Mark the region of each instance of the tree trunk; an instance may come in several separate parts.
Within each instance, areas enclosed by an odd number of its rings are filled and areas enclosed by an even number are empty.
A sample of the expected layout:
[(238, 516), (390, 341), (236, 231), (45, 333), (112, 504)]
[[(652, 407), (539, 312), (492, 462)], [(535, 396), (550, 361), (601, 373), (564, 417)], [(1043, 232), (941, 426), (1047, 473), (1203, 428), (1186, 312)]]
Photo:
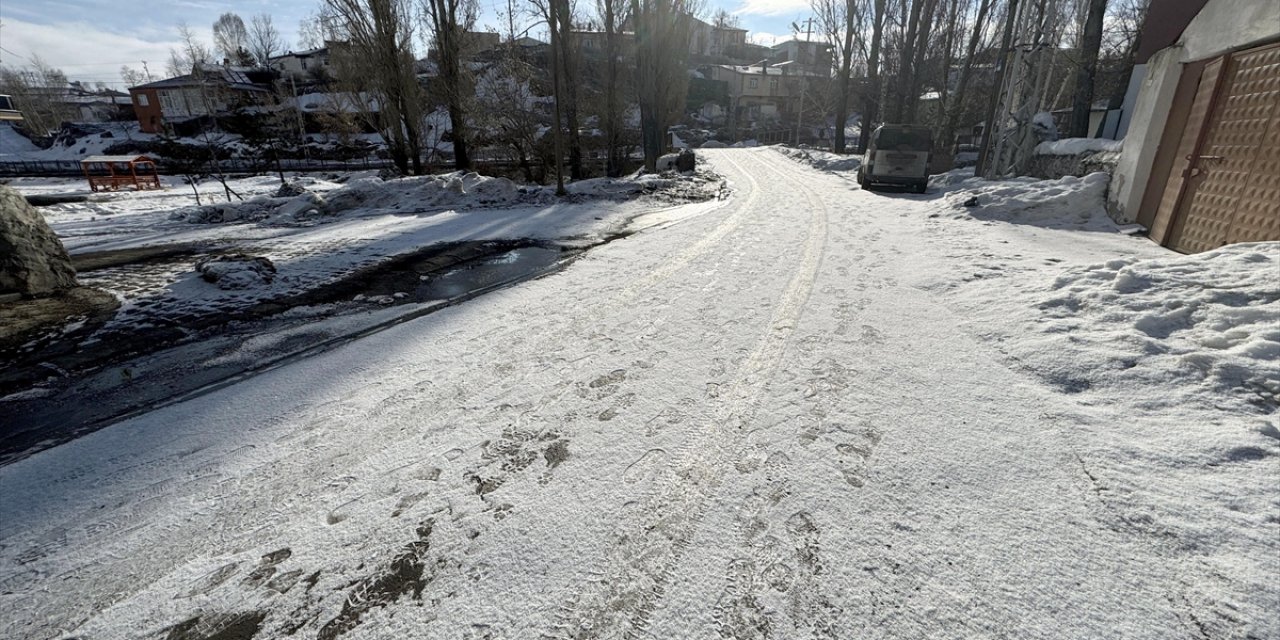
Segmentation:
[(871, 43), (868, 59), (868, 71), (866, 93), (864, 97), (864, 112), (861, 119), (860, 132), (858, 144), (858, 153), (864, 153), (868, 145), (872, 130), (879, 117), (879, 107), (881, 91), (881, 77), (879, 71), (879, 67), (887, 0), (874, 0), (874, 18)]
[(902, 117), (905, 122), (912, 122), (916, 121), (921, 89), (921, 70), (924, 64), (937, 6), (937, 0), (924, 0), (925, 5), (919, 16), (920, 23), (917, 27), (916, 36), (916, 41), (912, 58), (910, 72), (907, 76), (907, 90), (903, 97), (903, 108)]
[(920, 25), (921, 16), (926, 0), (912, 0), (903, 43), (903, 47), (900, 53), (894, 92), (890, 108), (887, 115), (889, 120), (895, 122), (901, 122), (906, 108), (907, 96), (910, 91), (914, 71), (911, 67), (914, 59), (917, 35)]
[(840, 154), (845, 153), (846, 141), (845, 125), (848, 118), (854, 33), (855, 9), (853, 0), (848, 0), (845, 4), (845, 27), (843, 45), (843, 54), (841, 63), (837, 88), (838, 92), (835, 108), (835, 131), (833, 145), (833, 152)]
[(561, 114), (562, 84), (560, 60), (561, 55), (560, 46), (558, 11), (559, 1), (551, 0), (548, 4), (549, 15), (548, 26), (552, 59), (551, 64), (551, 72), (553, 84), (553, 122), (552, 131), (553, 135), (557, 185), (556, 194), (561, 197), (566, 194), (563, 171), (562, 126)]
[(1081, 47), (1082, 60), (1077, 74), (1076, 85), (1068, 137), (1080, 138), (1089, 136), (1089, 123), (1093, 97), (1098, 54), (1101, 44), (1103, 21), (1108, 0), (1089, 0), (1089, 8), (1088, 15), (1082, 36)]
[(564, 98), (564, 110), (568, 135), (568, 158), (570, 175), (573, 180), (578, 180), (584, 177), (582, 169), (582, 157), (578, 118), (577, 82), (578, 52), (572, 31), (572, 16), (568, 0), (550, 0), (559, 5), (559, 58), (565, 81), (562, 87)]
[(606, 44), (605, 89), (605, 108), (604, 129), (606, 141), (606, 176), (611, 177), (618, 177), (622, 172), (618, 91), (618, 71), (617, 67), (618, 43), (616, 31), (614, 5), (610, 0), (604, 2), (604, 24)]
[(977, 16), (975, 20), (966, 51), (966, 56), (957, 85), (955, 92), (951, 95), (947, 105), (947, 111), (941, 135), (941, 143), (949, 146), (953, 144), (956, 130), (963, 111), (969, 83), (972, 75), (973, 63), (977, 49), (980, 43), (989, 11), (993, 0), (981, 0)]

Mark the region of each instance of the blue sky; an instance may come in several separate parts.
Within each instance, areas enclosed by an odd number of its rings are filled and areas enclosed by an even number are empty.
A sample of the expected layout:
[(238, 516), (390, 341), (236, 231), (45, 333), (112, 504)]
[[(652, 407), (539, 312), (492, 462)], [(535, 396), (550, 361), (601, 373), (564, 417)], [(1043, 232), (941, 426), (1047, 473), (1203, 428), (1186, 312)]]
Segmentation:
[[(269, 13), (291, 49), (295, 47), (299, 21), (318, 7), (321, 0), (164, 0), (134, 4), (125, 0), (4, 0), (0, 2), (0, 64), (23, 67), (33, 55), (65, 71), (71, 79), (106, 82), (117, 88), (123, 87), (118, 71), (123, 64), (138, 68), (145, 59), (152, 74), (163, 75), (170, 47), (175, 45), (177, 25), (185, 21), (205, 42), (210, 42), (211, 25), (222, 12), (234, 11), (247, 21), (254, 14)], [(752, 40), (766, 44), (789, 37), (790, 24), (809, 16), (808, 0), (709, 0), (708, 14), (720, 6), (739, 15)], [(480, 0), (482, 12), (480, 26), (498, 26), (494, 6), (506, 6), (499, 0)], [(591, 0), (577, 0), (582, 5), (595, 5)]]

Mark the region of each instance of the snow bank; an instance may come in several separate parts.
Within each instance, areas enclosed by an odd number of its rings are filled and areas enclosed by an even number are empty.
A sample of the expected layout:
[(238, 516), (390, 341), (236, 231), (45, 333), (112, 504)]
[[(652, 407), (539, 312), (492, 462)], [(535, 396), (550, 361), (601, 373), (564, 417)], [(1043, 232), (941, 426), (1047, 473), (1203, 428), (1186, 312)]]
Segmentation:
[(18, 133), (9, 123), (0, 123), (0, 158), (7, 160), (13, 160), (9, 156), (19, 156), (36, 153), (42, 151), (26, 137)]
[(810, 165), (823, 171), (841, 172), (856, 171), (861, 164), (861, 157), (857, 155), (844, 155), (813, 149), (799, 149), (779, 147), (779, 151), (790, 158)]
[(1195, 399), (1221, 407), (1225, 403), (1276, 408), (1280, 389), (1280, 242), (1233, 245), (1201, 254), (1153, 259), (1121, 258), (1068, 271), (1060, 275), (1038, 305), (1044, 316), (1039, 323), (1041, 337), (1026, 346), (1025, 355), (1046, 376), (1076, 390), (1106, 385), (1138, 397), (1143, 408), (1176, 408)]
[[(454, 172), (440, 175), (417, 176), (385, 180), (370, 174), (349, 178), (342, 187), (327, 183), (325, 196), (307, 190), (291, 198), (263, 195), (240, 202), (182, 208), (174, 212), (170, 219), (203, 224), (248, 221), (285, 225), (301, 222), (310, 223), (362, 211), (389, 211), (420, 212), (438, 210), (476, 210), (534, 205), (550, 205), (561, 201), (551, 186), (524, 186), (502, 177), (489, 177), (473, 173)], [(565, 186), (574, 201), (593, 199), (626, 199), (642, 195), (657, 195), (671, 200), (696, 201), (716, 198), (721, 188), (719, 176), (706, 171), (687, 173), (638, 174), (624, 178), (602, 178), (583, 180)], [(295, 193), (309, 184), (300, 182), (279, 193)]]
[(1077, 155), (1094, 152), (1117, 152), (1121, 150), (1122, 141), (1097, 138), (1068, 138), (1059, 140), (1042, 142), (1035, 148), (1034, 153), (1040, 155)]
[(1100, 172), (1081, 177), (1068, 176), (1054, 180), (1040, 180), (1032, 178), (1018, 178), (995, 181), (973, 178), (959, 182), (959, 188), (945, 195), (949, 217), (958, 218), (966, 217), (1056, 227), (1111, 229), (1116, 228), (1106, 215), (1104, 203), (1110, 175)]

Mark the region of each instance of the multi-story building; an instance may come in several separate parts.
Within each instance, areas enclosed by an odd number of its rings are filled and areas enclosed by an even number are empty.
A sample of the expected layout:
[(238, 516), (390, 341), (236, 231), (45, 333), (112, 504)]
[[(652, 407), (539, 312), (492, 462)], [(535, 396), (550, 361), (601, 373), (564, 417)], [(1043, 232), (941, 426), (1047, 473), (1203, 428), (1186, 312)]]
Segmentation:
[(787, 115), (798, 111), (804, 93), (812, 82), (828, 77), (801, 69), (793, 61), (779, 64), (737, 65), (717, 65), (710, 67), (710, 79), (727, 83), (729, 102), (728, 116), (737, 123), (778, 121)]
[(141, 132), (158, 133), (167, 131), (172, 124), (197, 118), (225, 113), (239, 107), (254, 103), (269, 93), (264, 77), (250, 78), (269, 73), (246, 68), (223, 65), (202, 64), (193, 69), (193, 73), (133, 87), (129, 91)]
[(769, 61), (775, 65), (789, 62), (795, 65), (796, 69), (809, 73), (824, 75), (830, 75), (834, 64), (833, 47), (829, 44), (820, 42), (793, 40), (772, 45)]

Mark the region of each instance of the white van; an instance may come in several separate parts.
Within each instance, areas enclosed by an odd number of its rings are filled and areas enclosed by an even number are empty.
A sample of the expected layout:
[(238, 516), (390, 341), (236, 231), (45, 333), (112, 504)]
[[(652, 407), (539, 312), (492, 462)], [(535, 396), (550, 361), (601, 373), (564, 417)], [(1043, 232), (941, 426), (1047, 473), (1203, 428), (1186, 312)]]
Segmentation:
[(917, 125), (884, 124), (873, 132), (857, 175), (857, 182), (866, 189), (876, 185), (896, 185), (910, 187), (919, 193), (924, 193), (927, 187), (933, 142), (931, 127)]

